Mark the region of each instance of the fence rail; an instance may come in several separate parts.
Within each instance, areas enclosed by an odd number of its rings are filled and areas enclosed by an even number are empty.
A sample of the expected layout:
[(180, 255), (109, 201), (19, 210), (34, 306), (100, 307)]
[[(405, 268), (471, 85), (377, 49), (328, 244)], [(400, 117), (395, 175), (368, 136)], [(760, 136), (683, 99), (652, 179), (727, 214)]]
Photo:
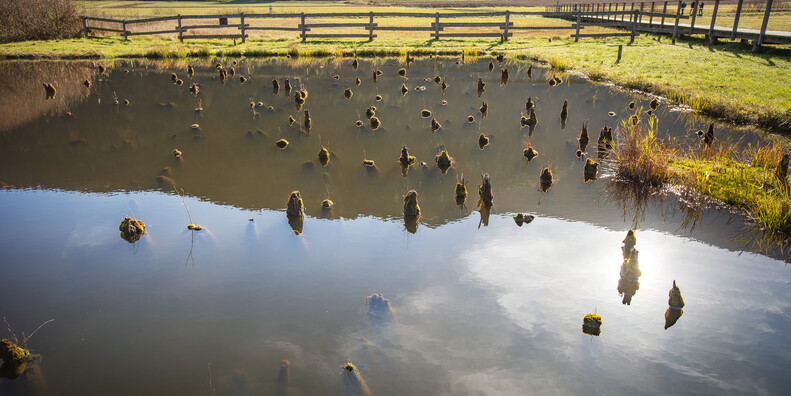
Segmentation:
[[(513, 22), (521, 17), (562, 17), (559, 8), (542, 12), (513, 12), (509, 11), (489, 12), (426, 13), (386, 12), (351, 13), (298, 13), (264, 14), (180, 15), (130, 20), (82, 16), (84, 35), (89, 38), (94, 31), (119, 33), (123, 37), (162, 34), (176, 34), (180, 40), (202, 38), (229, 38), (245, 42), (250, 31), (296, 31), (304, 42), (309, 38), (354, 37), (374, 39), (377, 31), (429, 32), (429, 37), (438, 40), (444, 37), (493, 37), (507, 40), (514, 35), (514, 31), (549, 30), (574, 30), (577, 39), (587, 36), (578, 32), (584, 28), (581, 21), (575, 20), (571, 23), (546, 26), (517, 25)], [(426, 25), (412, 26), (390, 26), (375, 22), (375, 18), (382, 20), (389, 17), (403, 17), (416, 18)], [(146, 24), (175, 21), (177, 26), (152, 26)], [(622, 36), (623, 32), (597, 33), (598, 36)], [(338, 28), (360, 28), (359, 32), (337, 31)], [(609, 14), (623, 17), (630, 12), (621, 10)], [(458, 18), (485, 18), (480, 21), (458, 21)], [(330, 22), (332, 18), (345, 18), (344, 22)], [(293, 21), (291, 26), (284, 26), (283, 19), (287, 22)], [(263, 23), (249, 24), (253, 19)], [(637, 33), (633, 31), (629, 35), (633, 37)], [(277, 18), (281, 23), (272, 23)], [(497, 21), (491, 19), (503, 18)]]
[[(773, 0), (767, 0), (760, 29), (748, 29), (739, 27), (739, 22), (743, 7), (744, 0), (738, 0), (735, 12), (733, 26), (716, 26), (720, 0), (714, 0), (709, 26), (696, 26), (697, 17), (703, 15), (703, 8), (698, 1), (689, 7), (689, 15), (685, 15), (685, 9), (682, 5), (682, 1), (673, 1), (631, 2), (607, 2), (562, 4), (546, 7), (545, 11), (559, 18), (574, 21), (581, 21), (589, 25), (602, 26), (611, 26), (645, 32), (671, 34), (673, 43), (683, 35), (703, 35), (709, 39), (711, 45), (717, 44), (718, 39), (752, 41), (754, 52), (758, 52), (764, 44), (791, 44), (791, 32), (783, 31), (766, 31), (771, 13), (784, 12), (785, 9), (772, 8)], [(675, 13), (669, 12), (668, 5), (675, 8)], [(689, 24), (681, 24), (680, 20), (689, 20)]]

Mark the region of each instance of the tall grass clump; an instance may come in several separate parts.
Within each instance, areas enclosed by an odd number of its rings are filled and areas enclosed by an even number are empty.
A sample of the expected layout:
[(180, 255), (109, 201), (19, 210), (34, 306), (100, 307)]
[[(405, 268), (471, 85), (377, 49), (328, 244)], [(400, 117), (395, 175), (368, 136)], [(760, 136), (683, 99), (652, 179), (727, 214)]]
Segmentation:
[[(646, 122), (633, 125), (631, 121), (624, 121), (618, 130), (614, 148), (615, 162), (615, 175), (618, 180), (637, 184), (642, 187), (661, 187), (670, 178), (669, 162), (675, 151), (667, 144), (657, 139), (655, 134), (658, 127), (658, 120), (651, 116)], [(635, 116), (639, 117), (643, 108), (635, 110)]]
[(38, 40), (79, 37), (82, 26), (78, 11), (72, 0), (0, 0), (0, 43), (14, 42), (28, 40)]
[(570, 68), (570, 66), (568, 62), (564, 59), (555, 55), (553, 55), (549, 60), (548, 62), (550, 66), (554, 69), (561, 71), (564, 71)]

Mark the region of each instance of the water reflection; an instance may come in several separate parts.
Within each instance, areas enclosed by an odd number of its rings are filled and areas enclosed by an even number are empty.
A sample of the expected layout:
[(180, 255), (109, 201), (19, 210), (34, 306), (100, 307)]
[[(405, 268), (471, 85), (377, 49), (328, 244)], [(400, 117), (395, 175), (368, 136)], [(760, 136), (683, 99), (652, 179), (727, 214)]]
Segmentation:
[(639, 279), (642, 273), (639, 267), (639, 251), (634, 248), (636, 241), (633, 230), (629, 230), (626, 237), (623, 242), (625, 244), (621, 247), (623, 258), (623, 263), (620, 269), (620, 278), (618, 282), (618, 292), (623, 298), (622, 303), (626, 305), (631, 305), (631, 300), (636, 293), (640, 286)]

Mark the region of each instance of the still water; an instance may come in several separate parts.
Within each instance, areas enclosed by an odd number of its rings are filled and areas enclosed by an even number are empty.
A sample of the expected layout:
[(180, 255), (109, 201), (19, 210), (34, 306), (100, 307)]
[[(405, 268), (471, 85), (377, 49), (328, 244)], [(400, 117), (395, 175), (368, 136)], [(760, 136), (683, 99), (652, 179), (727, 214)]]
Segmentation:
[[(633, 113), (628, 104), (647, 111), (650, 99), (566, 75), (555, 88), (546, 84), (552, 73), (534, 65), (530, 79), (526, 63), (507, 61), (509, 81), (502, 86), (498, 62), (489, 73), (489, 58), (458, 64), (455, 59), (425, 59), (409, 65), (404, 79), (397, 72), (407, 65), (395, 60), (342, 60), (240, 60), (225, 85), (220, 82), (215, 63), (230, 67), (231, 59), (193, 60), (194, 77), (187, 76), (187, 62), (159, 63), (117, 61), (100, 75), (95, 64), (75, 62), (7, 62), (1, 66), (4, 102), (0, 103), (0, 220), (0, 312), (18, 335), (54, 318), (27, 342), (39, 357), (14, 379), (0, 378), (0, 394), (124, 395), (399, 394), (782, 394), (791, 384), (791, 275), (782, 260), (749, 251), (743, 217), (711, 208), (689, 215), (671, 195), (636, 207), (612, 191), (606, 160), (595, 182), (584, 183), (576, 137), (587, 120), (592, 142), (585, 155), (595, 157), (595, 140), (603, 124), (616, 127)], [(709, 121), (660, 103), (656, 112), (659, 134), (694, 146)], [(621, 277), (622, 242), (629, 228), (636, 228), (640, 275), (636, 280)], [(127, 214), (145, 221), (148, 230), (136, 244), (120, 239), (117, 226)], [(666, 330), (668, 291), (675, 279), (686, 301), (682, 316)], [(300, 190), (305, 203), (304, 224), (289, 223), (284, 210), (290, 191)], [(484, 171), (492, 176), (495, 199), (491, 211), (477, 208), (477, 186)], [(404, 223), (403, 196), (410, 188), (418, 191), (422, 213), (417, 225)], [(754, 141), (761, 132), (718, 125), (718, 139), (739, 144)], [(600, 337), (581, 333), (582, 317), (590, 311), (603, 315)], [(539, 123), (533, 131), (519, 126), (528, 95), (535, 101)], [(456, 162), (445, 175), (438, 170), (433, 157), (445, 148)], [(550, 165), (556, 181), (546, 193), (539, 190), (538, 175)], [(404, 144), (419, 162), (403, 172), (397, 161)], [(469, 195), (463, 205), (456, 205), (453, 188), (464, 175)], [(364, 111), (373, 104), (383, 127), (373, 132)], [(541, 153), (529, 165), (521, 154), (528, 141)], [(302, 87), (310, 92), (302, 109), (296, 110), (293, 93)], [(537, 217), (520, 228), (511, 217), (521, 211)], [(435, 134), (421, 110), (427, 108), (442, 126)], [(323, 167), (316, 155), (323, 144), (331, 153), (330, 163)], [(559, 116), (564, 98), (569, 101), (569, 118), (563, 130)], [(57, 96), (47, 100), (41, 82), (56, 84)], [(445, 93), (431, 80), (436, 74), (448, 80)], [(479, 133), (490, 135), (490, 145), (478, 148)], [(310, 110), (312, 129), (302, 127), (305, 109)], [(376, 292), (389, 301), (386, 305), (366, 298)], [(336, 203), (330, 212), (320, 209), (324, 198)], [(487, 84), (480, 98), (476, 89), (478, 76)], [(484, 100), (490, 105), (486, 119), (478, 110)], [(282, 87), (284, 77), (294, 86), (289, 96)], [(281, 138), (291, 142), (284, 151), (274, 145)], [(190, 222), (204, 226), (203, 231), (187, 231)], [(187, 90), (194, 81), (200, 86), (197, 96)], [(271, 80), (277, 78), (282, 86), (275, 95)], [(376, 168), (363, 167), (363, 159), (375, 160)], [(185, 84), (172, 84), (174, 71)]]

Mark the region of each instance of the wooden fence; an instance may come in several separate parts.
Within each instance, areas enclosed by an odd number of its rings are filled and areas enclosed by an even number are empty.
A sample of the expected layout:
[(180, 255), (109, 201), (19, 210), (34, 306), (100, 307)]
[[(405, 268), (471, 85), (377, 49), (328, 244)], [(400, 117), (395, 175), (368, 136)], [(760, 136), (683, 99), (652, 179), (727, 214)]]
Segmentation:
[[(372, 40), (377, 37), (376, 31), (426, 31), (432, 39), (455, 37), (495, 37), (505, 41), (514, 36), (514, 31), (543, 30), (573, 30), (572, 37), (617, 36), (625, 34), (615, 31), (609, 33), (581, 34), (580, 30), (585, 28), (580, 19), (564, 25), (542, 26), (515, 25), (514, 21), (520, 17), (559, 17), (561, 13), (558, 9), (544, 12), (513, 12), (509, 11), (495, 12), (419, 13), (388, 12), (348, 13), (303, 13), (200, 15), (184, 15), (128, 20), (82, 16), (84, 35), (89, 38), (92, 32), (106, 32), (119, 33), (125, 40), (130, 36), (144, 35), (175, 34), (182, 41), (188, 39), (223, 38), (245, 41), (251, 31), (296, 31), (303, 42), (311, 38), (346, 37), (366, 38)], [(387, 18), (402, 17), (415, 18), (425, 24), (414, 26), (388, 26), (377, 23), (375, 18)], [(175, 26), (151, 31), (151, 24), (175, 21)], [(268, 22), (276, 19), (297, 22), (288, 26)], [(359, 32), (325, 31), (338, 28), (359, 28)], [(457, 22), (461, 18), (480, 18), (486, 20), (474, 22)], [(611, 14), (623, 16), (630, 13), (623, 10)], [(263, 24), (250, 25), (253, 20), (263, 21)], [(340, 18), (344, 21), (332, 22), (326, 21)], [(633, 38), (637, 31), (633, 31), (627, 34)]]
[[(612, 26), (647, 32), (672, 34), (673, 44), (678, 37), (686, 33), (690, 35), (697, 34), (706, 36), (712, 45), (716, 44), (718, 39), (753, 41), (753, 52), (758, 52), (763, 44), (791, 44), (791, 32), (783, 31), (767, 31), (770, 13), (785, 10), (772, 10), (773, 0), (767, 0), (760, 30), (740, 28), (739, 22), (742, 12), (743, 0), (738, 0), (732, 27), (716, 26), (720, 0), (715, 0), (709, 26), (696, 26), (697, 16), (702, 13), (698, 2), (689, 8), (690, 16), (684, 15), (683, 1), (670, 2), (671, 7), (675, 6), (675, 12), (668, 13), (668, 1), (660, 2), (631, 2), (629, 11), (626, 2), (581, 3), (547, 6), (545, 11), (554, 13), (554, 16), (568, 20), (576, 20), (578, 24), (582, 23)], [(678, 21), (690, 19), (689, 25), (682, 25)], [(620, 19), (614, 13), (618, 13), (619, 5), (621, 6)], [(662, 13), (654, 12), (661, 7)]]

